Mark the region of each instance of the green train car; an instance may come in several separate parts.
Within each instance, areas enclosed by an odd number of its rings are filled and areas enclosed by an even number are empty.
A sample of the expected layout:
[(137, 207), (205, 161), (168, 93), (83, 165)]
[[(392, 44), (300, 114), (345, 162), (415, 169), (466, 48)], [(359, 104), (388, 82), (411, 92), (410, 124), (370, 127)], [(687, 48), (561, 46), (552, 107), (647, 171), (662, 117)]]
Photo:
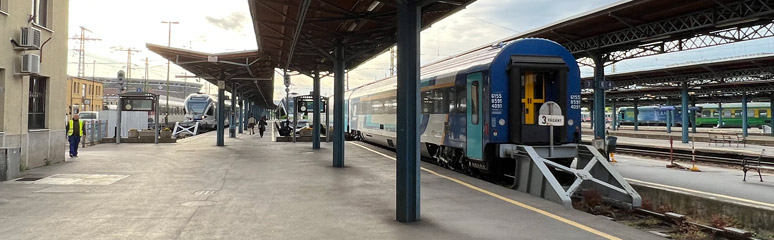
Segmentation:
[[(770, 103), (752, 102), (754, 103), (748, 103), (747, 117), (748, 115), (748, 127), (759, 127), (763, 125), (767, 125), (771, 123)], [(723, 127), (742, 127), (742, 103), (729, 103), (727, 104), (722, 104)], [(720, 112), (717, 104), (698, 104), (696, 105), (702, 109), (700, 115), (698, 115), (696, 121), (698, 126), (704, 126), (711, 127), (718, 126), (718, 116)]]

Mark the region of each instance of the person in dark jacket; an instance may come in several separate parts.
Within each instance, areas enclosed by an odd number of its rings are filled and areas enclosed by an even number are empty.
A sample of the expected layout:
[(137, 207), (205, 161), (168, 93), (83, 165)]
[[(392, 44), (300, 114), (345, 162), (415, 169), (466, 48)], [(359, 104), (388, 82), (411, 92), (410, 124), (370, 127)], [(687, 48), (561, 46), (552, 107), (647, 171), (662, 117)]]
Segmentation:
[(260, 120), (259, 123), (259, 133), (261, 138), (262, 138), (266, 129), (266, 125), (268, 124), (264, 115)]

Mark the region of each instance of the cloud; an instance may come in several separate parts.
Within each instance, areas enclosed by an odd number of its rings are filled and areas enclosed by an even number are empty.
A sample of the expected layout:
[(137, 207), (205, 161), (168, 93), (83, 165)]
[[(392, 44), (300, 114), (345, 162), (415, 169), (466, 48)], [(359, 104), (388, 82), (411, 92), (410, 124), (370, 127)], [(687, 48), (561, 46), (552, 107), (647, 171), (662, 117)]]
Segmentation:
[(244, 13), (240, 12), (232, 12), (231, 14), (223, 18), (216, 18), (208, 16), (205, 17), (208, 22), (222, 29), (229, 31), (240, 31), (244, 28), (244, 23), (247, 19), (247, 17)]

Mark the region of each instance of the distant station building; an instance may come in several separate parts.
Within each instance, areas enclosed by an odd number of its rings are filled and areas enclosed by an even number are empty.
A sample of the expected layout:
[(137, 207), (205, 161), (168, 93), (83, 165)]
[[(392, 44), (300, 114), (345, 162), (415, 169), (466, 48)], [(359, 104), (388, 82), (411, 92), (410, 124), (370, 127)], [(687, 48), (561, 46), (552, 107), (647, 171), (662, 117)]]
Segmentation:
[(65, 119), (67, 115), (65, 104), (68, 86), (67, 65), (68, 51), (68, 28), (69, 0), (26, 0), (2, 1), (0, 3), (0, 35), (8, 42), (0, 47), (0, 147), (21, 147), (21, 167), (31, 168), (51, 163), (63, 161), (65, 156)]
[(82, 111), (98, 111), (103, 110), (103, 83), (89, 79), (74, 77), (69, 77), (68, 79), (67, 100), (68, 106), (67, 110), (69, 114), (76, 114)]

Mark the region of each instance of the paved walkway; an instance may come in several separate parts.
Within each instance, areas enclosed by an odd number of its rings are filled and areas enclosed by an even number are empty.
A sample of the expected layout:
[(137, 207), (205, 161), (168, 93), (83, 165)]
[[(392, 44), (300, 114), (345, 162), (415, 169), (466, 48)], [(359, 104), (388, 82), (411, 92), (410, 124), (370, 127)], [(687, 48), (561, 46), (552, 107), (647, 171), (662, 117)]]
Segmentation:
[(0, 239), (618, 239), (656, 239), (653, 235), (598, 217), (564, 207), (538, 198), (430, 165), (423, 163), (422, 182), (422, 221), (410, 225), (395, 222), (395, 162), (391, 160), (392, 152), (367, 145), (346, 144), (347, 168), (331, 168), (331, 145), (324, 143), (322, 150), (312, 150), (309, 143), (276, 143), (248, 135), (241, 135), (236, 139), (226, 139), (226, 147), (215, 147), (215, 133), (209, 133), (170, 144), (103, 144), (82, 150), (81, 157), (63, 163), (27, 171), (25, 177), (46, 177), (34, 182), (0, 182)]

